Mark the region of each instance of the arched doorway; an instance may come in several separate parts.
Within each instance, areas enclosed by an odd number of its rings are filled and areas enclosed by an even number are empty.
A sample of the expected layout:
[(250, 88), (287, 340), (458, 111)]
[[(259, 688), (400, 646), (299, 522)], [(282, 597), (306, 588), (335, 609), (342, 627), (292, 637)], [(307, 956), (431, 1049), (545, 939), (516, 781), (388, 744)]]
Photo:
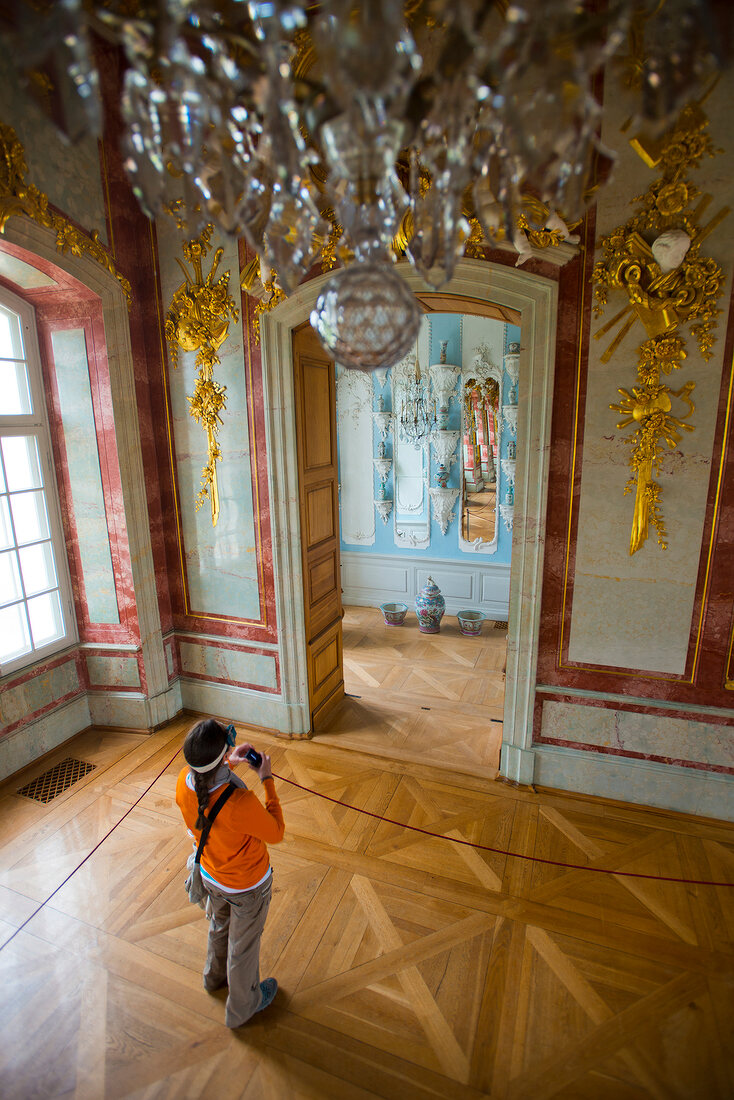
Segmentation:
[[(465, 312), (487, 308), (487, 303), (513, 311), (519, 317), (524, 339), (520, 362), (520, 400), (518, 410), (518, 460), (515, 475), (515, 504), (504, 730), (500, 774), (516, 782), (530, 783), (533, 775), (532, 727), (549, 456), (548, 451), (553, 383), (557, 287), (552, 281), (507, 267), (464, 259), (457, 267), (456, 275), (440, 295), (442, 310), (448, 302)], [(328, 275), (301, 286), (295, 295), (262, 318), (262, 358), (270, 427), (271, 459), (277, 478), (274, 488), (276, 539), (279, 549), (277, 592), (280, 622), (287, 640), (283, 652), (284, 687), (292, 693), (289, 702), (301, 710), (304, 735), (310, 727), (308, 704), (308, 668), (305, 633), (294, 411), (292, 330), (306, 320)], [(425, 293), (421, 279), (406, 266), (397, 268), (417, 294)]]

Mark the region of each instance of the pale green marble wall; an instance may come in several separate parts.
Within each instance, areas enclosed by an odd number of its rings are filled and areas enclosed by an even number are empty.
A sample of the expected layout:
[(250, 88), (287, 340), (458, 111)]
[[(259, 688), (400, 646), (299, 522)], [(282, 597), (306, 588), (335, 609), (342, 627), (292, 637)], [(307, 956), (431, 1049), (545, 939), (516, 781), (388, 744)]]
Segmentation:
[(113, 655), (88, 654), (86, 658), (89, 680), (92, 687), (106, 686), (113, 687), (140, 687), (140, 678), (137, 658)]
[(119, 623), (119, 617), (100, 469), (100, 464), (87, 358), (84, 329), (71, 329), (52, 333), (52, 342), (74, 516), (77, 532), (88, 615), (91, 623)]
[[(229, 336), (220, 349), (221, 364), (215, 366), (214, 378), (226, 387), (227, 404), (218, 438), (222, 453), (218, 474), (221, 514), (216, 528), (212, 526), (210, 503), (206, 501), (197, 513), (193, 504), (200, 488), (201, 470), (207, 460), (206, 432), (190, 417), (187, 396), (193, 393), (195, 374), (195, 353), (180, 353), (178, 369), (167, 369), (172, 409), (176, 474), (181, 512), (180, 517), (190, 612), (255, 620), (260, 618), (255, 522), (251, 476), (251, 458), (245, 378), (246, 364), (241, 321), (230, 323)], [(176, 259), (182, 258), (180, 234), (169, 219), (157, 221), (163, 303), (166, 310), (183, 277)], [(237, 244), (228, 242), (217, 274), (230, 270), (230, 294), (240, 303)], [(203, 265), (204, 275), (210, 270), (213, 248)]]
[(6, 688), (0, 693), (0, 726), (9, 726), (21, 721), (27, 714), (32, 713), (80, 689), (75, 661), (70, 660), (50, 670), (42, 673), (12, 687)]
[(220, 646), (199, 645), (195, 643), (180, 642), (181, 665), (183, 674), (194, 673), (210, 678), (244, 684), (260, 688), (277, 688), (277, 670), (274, 656), (242, 651), (233, 651)]

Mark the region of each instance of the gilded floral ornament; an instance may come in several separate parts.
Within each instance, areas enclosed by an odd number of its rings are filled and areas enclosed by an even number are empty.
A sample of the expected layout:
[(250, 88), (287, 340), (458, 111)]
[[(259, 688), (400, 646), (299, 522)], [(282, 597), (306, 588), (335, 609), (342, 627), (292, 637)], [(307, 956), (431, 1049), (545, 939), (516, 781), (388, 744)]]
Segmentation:
[[(695, 410), (690, 396), (696, 384), (690, 381), (674, 391), (660, 377), (680, 368), (687, 355), (681, 328), (688, 324), (703, 359), (710, 360), (724, 277), (719, 264), (701, 253), (702, 243), (730, 211), (726, 206), (703, 226), (700, 219), (711, 201), (685, 175), (717, 151), (707, 130), (708, 120), (698, 101), (684, 107), (673, 129), (660, 141), (653, 158), (648, 141), (638, 138), (632, 143), (647, 164), (662, 171), (644, 193), (631, 201), (641, 204), (625, 224), (601, 239), (602, 257), (594, 266), (594, 314), (602, 314), (611, 290), (623, 290), (628, 303), (594, 334), (598, 340), (619, 325), (618, 331), (602, 355), (602, 362), (609, 362), (627, 333), (640, 321), (648, 338), (638, 347), (638, 386), (618, 389), (623, 401), (609, 408), (624, 415), (617, 428), (632, 427), (630, 463), (632, 475), (624, 491), (636, 493), (629, 553), (634, 554), (647, 540), (650, 523), (655, 528), (660, 548), (667, 549), (667, 535), (661, 511), (661, 487), (653, 478), (659, 474), (665, 448), (675, 449), (684, 433), (695, 430), (688, 420)], [(674, 397), (689, 407), (681, 417), (672, 415)]]
[(26, 182), (27, 167), (23, 148), (12, 127), (0, 124), (0, 233), (4, 233), (8, 219), (13, 216), (24, 215), (56, 233), (56, 247), (61, 254), (69, 252), (77, 258), (87, 254), (115, 277), (125, 294), (129, 310), (131, 307), (131, 289), (129, 281), (116, 269), (108, 252), (100, 242), (96, 229), (89, 236), (80, 230), (61, 214), (50, 208), (48, 197), (34, 185)]
[(217, 352), (228, 335), (230, 319), (238, 321), (239, 313), (229, 292), (229, 270), (214, 279), (223, 254), (222, 247), (215, 250), (211, 270), (203, 277), (202, 263), (209, 251), (213, 225), (207, 225), (199, 237), (182, 244), (184, 256), (193, 269), (194, 279), (179, 259), (186, 280), (174, 294), (166, 316), (165, 331), (174, 368), (178, 366), (178, 350), (197, 351), (195, 362), (198, 369), (193, 395), (189, 396), (190, 414), (204, 429), (207, 437), (208, 457), (201, 476), (201, 488), (196, 498), (196, 511), (200, 508), (206, 498), (210, 498), (213, 527), (217, 524), (220, 510), (217, 475), (217, 463), (222, 455), (216, 435), (222, 422), (221, 416), (226, 406), (226, 388), (212, 378), (214, 365), (221, 362)]

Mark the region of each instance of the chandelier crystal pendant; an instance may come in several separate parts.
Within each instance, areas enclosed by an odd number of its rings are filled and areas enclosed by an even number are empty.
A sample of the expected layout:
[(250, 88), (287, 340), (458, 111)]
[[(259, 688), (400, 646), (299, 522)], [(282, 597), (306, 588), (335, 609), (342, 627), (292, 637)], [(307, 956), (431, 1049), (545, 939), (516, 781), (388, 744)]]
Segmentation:
[[(636, 122), (663, 127), (698, 85), (729, 60), (723, 49), (733, 40), (734, 5), (718, 0), (608, 0), (603, 4), (564, 0), (436, 0), (432, 4), (384, 0), (68, 0), (54, 5), (18, 0), (0, 20), (7, 50), (28, 89), (49, 83), (62, 90), (57, 104), (48, 96), (47, 112), (71, 139), (102, 134), (94, 33), (121, 48), (125, 62), (120, 108), (125, 127), (122, 155), (135, 194), (150, 217), (174, 209), (187, 236), (194, 237), (210, 222), (223, 234), (246, 240), (287, 295), (318, 265), (347, 267), (334, 275), (312, 317), (324, 345), (348, 368), (388, 368), (413, 345), (418, 310), (391, 263), (404, 256), (433, 289), (449, 281), (471, 235), (474, 246), (517, 240), (520, 217), (533, 220), (529, 230), (544, 231), (548, 219), (571, 221), (581, 217), (588, 196), (607, 174), (612, 155), (598, 142), (603, 108), (593, 93), (594, 78), (615, 54), (621, 54), (640, 91)], [(382, 343), (364, 320), (365, 302), (378, 302), (380, 281), (386, 335)], [(533, 195), (536, 214), (522, 206)]]
[(417, 347), (417, 343), (413, 376), (406, 383), (401, 399), (400, 411), (398, 424), (401, 437), (406, 441), (414, 445), (419, 445), (430, 436), (438, 424), (435, 399), (429, 398), (426, 384), (422, 378)]

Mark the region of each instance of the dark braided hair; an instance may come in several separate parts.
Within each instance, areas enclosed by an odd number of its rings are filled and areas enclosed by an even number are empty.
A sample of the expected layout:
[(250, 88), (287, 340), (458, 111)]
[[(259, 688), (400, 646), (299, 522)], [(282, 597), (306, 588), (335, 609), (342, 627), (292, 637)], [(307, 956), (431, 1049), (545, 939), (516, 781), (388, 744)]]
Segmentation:
[[(206, 719), (196, 724), (188, 733), (183, 743), (183, 754), (186, 762), (194, 767), (204, 766), (214, 760), (223, 749), (227, 741), (227, 730), (214, 719)], [(205, 773), (192, 772), (198, 804), (198, 815), (195, 827), (202, 830), (206, 821), (204, 814), (209, 802), (209, 783), (216, 773), (216, 769)]]

